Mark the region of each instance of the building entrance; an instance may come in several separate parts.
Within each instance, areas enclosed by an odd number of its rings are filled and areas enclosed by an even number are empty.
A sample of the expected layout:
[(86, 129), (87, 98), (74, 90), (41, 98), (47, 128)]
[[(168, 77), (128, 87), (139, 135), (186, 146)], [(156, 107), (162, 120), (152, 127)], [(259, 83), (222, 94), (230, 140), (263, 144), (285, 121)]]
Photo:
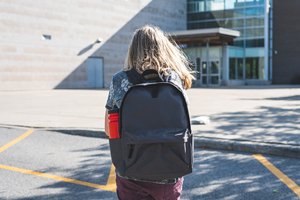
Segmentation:
[(209, 63), (209, 67), (207, 67), (207, 64), (206, 59), (198, 58), (193, 58), (195, 59), (191, 59), (191, 61), (193, 64), (193, 70), (196, 71), (196, 80), (193, 85), (194, 86), (219, 86), (221, 82), (220, 71), (220, 59), (218, 58), (214, 58), (210, 59)]
[(220, 80), (220, 60), (218, 59), (213, 59), (209, 61), (209, 65), (207, 68), (207, 64), (206, 60), (202, 60), (201, 65), (201, 86), (206, 86), (204, 85), (213, 86), (219, 86), (221, 81)]

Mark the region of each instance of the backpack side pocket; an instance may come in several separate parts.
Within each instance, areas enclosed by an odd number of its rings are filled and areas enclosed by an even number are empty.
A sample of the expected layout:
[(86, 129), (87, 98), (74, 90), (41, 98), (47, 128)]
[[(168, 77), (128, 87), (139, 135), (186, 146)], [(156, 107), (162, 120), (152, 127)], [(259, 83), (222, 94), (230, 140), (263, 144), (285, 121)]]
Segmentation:
[(122, 138), (117, 138), (119, 139), (109, 139), (110, 149), (112, 162), (114, 165), (116, 169), (120, 174), (120, 175), (124, 175), (124, 163), (122, 155)]

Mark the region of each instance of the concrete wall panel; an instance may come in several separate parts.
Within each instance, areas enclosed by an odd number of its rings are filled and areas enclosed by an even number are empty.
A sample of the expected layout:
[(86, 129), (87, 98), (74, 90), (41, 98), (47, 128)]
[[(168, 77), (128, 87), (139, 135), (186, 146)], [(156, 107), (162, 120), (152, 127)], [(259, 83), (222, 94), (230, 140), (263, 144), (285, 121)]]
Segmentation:
[[(300, 0), (291, 0), (285, 1), (277, 0), (273, 0), (273, 84), (300, 84), (300, 66), (299, 62), (300, 48), (300, 34), (299, 36), (300, 28), (299, 24), (300, 18), (299, 12), (300, 6)], [(276, 50), (277, 54), (274, 53)]]
[[(165, 31), (186, 30), (186, 0), (176, 0), (171, 1), (163, 0), (110, 0), (106, 1), (90, 0), (84, 1), (80, 0), (64, 1), (60, 0), (42, 1), (28, 0), (24, 1), (14, 0), (1, 0), (0, 6), (0, 91), (11, 90), (32, 90), (62, 88), (87, 88), (87, 65), (86, 61), (89, 56), (102, 57), (104, 62), (104, 86), (108, 88), (112, 75), (122, 68), (133, 32), (145, 24), (152, 24), (158, 26)], [(51, 35), (51, 40), (43, 40), (41, 35)], [(94, 43), (99, 36), (104, 40), (100, 43)]]

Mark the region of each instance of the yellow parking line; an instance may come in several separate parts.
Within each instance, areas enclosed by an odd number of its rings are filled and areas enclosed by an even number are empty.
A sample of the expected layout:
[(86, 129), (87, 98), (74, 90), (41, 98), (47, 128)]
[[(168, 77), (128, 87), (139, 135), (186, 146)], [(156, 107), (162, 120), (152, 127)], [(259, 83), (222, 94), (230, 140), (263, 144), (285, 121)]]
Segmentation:
[(3, 146), (0, 148), (0, 153), (2, 152), (11, 146), (23, 139), (32, 133), (34, 130), (30, 130), (28, 131), (19, 137)]
[[(95, 188), (109, 191), (116, 192), (116, 188), (115, 177), (116, 179), (115, 168), (113, 164), (111, 168), (107, 183), (106, 185), (100, 185), (92, 183), (77, 180), (73, 179), (66, 178), (53, 175), (24, 169), (9, 166), (3, 165), (0, 164), (0, 168), (13, 171), (34, 175), (47, 178), (76, 184)], [(25, 133), (19, 137), (3, 146), (0, 149), (0, 153), (2, 152), (11, 146), (20, 141), (32, 133), (35, 130), (30, 130)]]
[(252, 155), (267, 168), (276, 176), (284, 183), (296, 194), (300, 197), (300, 187), (293, 181), (279, 170), (271, 163), (265, 158), (260, 154), (256, 155)]
[[(14, 167), (3, 165), (0, 164), (0, 168), (4, 169), (18, 172), (28, 174), (34, 175), (42, 177), (56, 180), (71, 183), (86, 186), (99, 189), (115, 192), (116, 191), (116, 187), (115, 183), (113, 186), (113, 182), (109, 178), (108, 181), (107, 185), (102, 185), (86, 182), (68, 178), (66, 178), (54, 175), (39, 172), (23, 169)], [(114, 168), (113, 165), (112, 168)], [(108, 176), (111, 177), (111, 173), (110, 176)], [(112, 173), (112, 170), (111, 171)]]
[(116, 192), (116, 181), (115, 166), (112, 164), (109, 176), (107, 182), (106, 187), (112, 190), (109, 191), (112, 191)]

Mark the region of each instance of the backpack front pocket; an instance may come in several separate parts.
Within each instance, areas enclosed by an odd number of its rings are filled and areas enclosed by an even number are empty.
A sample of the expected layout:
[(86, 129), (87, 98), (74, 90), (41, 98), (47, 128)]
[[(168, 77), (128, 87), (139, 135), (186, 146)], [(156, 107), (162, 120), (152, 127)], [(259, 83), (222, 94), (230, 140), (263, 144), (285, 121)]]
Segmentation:
[(153, 180), (162, 180), (176, 177), (180, 177), (191, 172), (191, 145), (189, 145), (191, 135), (188, 130), (178, 129), (164, 129), (162, 130), (151, 130), (143, 131), (125, 132), (124, 136), (125, 150), (123, 153), (123, 157), (125, 161), (126, 175), (138, 178)]

